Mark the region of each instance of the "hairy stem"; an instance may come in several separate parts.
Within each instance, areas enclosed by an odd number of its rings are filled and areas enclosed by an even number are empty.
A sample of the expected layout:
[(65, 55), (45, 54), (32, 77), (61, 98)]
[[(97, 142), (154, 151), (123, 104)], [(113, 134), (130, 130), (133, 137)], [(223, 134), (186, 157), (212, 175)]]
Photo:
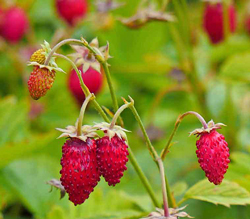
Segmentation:
[(78, 120), (77, 129), (77, 135), (80, 136), (82, 135), (82, 124), (84, 116), (85, 111), (88, 104), (91, 99), (94, 98), (94, 95), (90, 94), (91, 95), (87, 96), (83, 104), (82, 105), (79, 116)]
[(110, 129), (112, 129), (115, 125), (118, 118), (123, 111), (131, 105), (135, 104), (133, 103), (135, 102), (129, 102), (131, 103), (126, 103), (123, 105), (118, 109), (113, 117), (113, 118), (110, 124)]
[(178, 117), (174, 127), (174, 129), (171, 134), (164, 149), (163, 150), (161, 155), (161, 159), (164, 160), (168, 152), (171, 145), (172, 140), (175, 135), (180, 124), (184, 118), (185, 117), (188, 115), (193, 115), (197, 117), (203, 126), (204, 129), (208, 128), (208, 126), (206, 122), (202, 116), (196, 112), (192, 111), (189, 111), (183, 114)]
[(165, 175), (164, 166), (162, 161), (159, 157), (157, 160), (157, 161), (159, 165), (160, 172), (162, 185), (163, 202), (164, 210), (164, 215), (165, 217), (169, 217), (168, 201), (168, 200), (167, 196), (168, 198), (166, 187)]
[[(68, 61), (72, 66), (76, 72), (80, 82), (80, 85), (86, 97), (90, 95), (91, 94), (88, 88), (84, 83), (82, 78), (81, 73), (73, 61), (67, 57), (63, 55), (59, 54), (54, 54), (54, 56), (62, 58)], [(107, 116), (96, 100), (91, 101), (93, 102), (94, 106), (99, 113), (104, 119), (107, 122), (109, 122), (109, 120)]]
[[(146, 141), (149, 152), (151, 156), (152, 156), (158, 167), (159, 169), (159, 165), (157, 161), (157, 160), (159, 157), (149, 138), (145, 128), (141, 119), (134, 105), (131, 105), (130, 108), (135, 117), (135, 118), (137, 121), (143, 134)], [(171, 192), (169, 184), (167, 178), (166, 181), (166, 188), (168, 192), (168, 200), (171, 207), (176, 207), (175, 199), (174, 198)], [(132, 102), (132, 98), (130, 98), (131, 100)]]

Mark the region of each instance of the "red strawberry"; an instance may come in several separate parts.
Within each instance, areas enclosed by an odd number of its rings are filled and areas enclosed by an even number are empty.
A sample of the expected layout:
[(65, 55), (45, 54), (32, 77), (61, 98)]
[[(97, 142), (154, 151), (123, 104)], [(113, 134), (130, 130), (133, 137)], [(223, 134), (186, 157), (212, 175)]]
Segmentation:
[(93, 192), (94, 188), (98, 183), (100, 179), (100, 174), (97, 168), (96, 149), (96, 145), (95, 140), (88, 138), (87, 137), (86, 142), (81, 140), (77, 138), (71, 138), (67, 140), (62, 149), (62, 157), (61, 162), (62, 168), (60, 172), (62, 177), (60, 179), (66, 191), (69, 195), (69, 199), (76, 205), (81, 204), (88, 198), (91, 192)]
[(248, 34), (250, 35), (250, 15), (247, 15), (245, 19), (245, 28)]
[(2, 24), (1, 33), (4, 38), (12, 43), (15, 43), (19, 41), (24, 35), (28, 28), (29, 24), (29, 22), (26, 14), (24, 10), (18, 7), (13, 7), (9, 9), (4, 13), (4, 16), (2, 20)]
[[(223, 18), (223, 5), (220, 3), (213, 4), (209, 3), (207, 3), (205, 7), (203, 22), (204, 28), (208, 35), (209, 35), (210, 39), (214, 44), (218, 43), (224, 39), (224, 35)], [(231, 32), (234, 32), (236, 28), (236, 13), (235, 9), (233, 5), (230, 5), (228, 9), (229, 19), (229, 28)]]
[(205, 173), (210, 182), (212, 182), (216, 185), (220, 184), (221, 183), (228, 168), (228, 163), (230, 162), (229, 157), (229, 149), (223, 135), (218, 133), (214, 128), (211, 132), (205, 132), (198, 135), (200, 135), (200, 139), (196, 142), (197, 148), (196, 154), (199, 159), (200, 166)]
[(45, 95), (47, 92), (52, 86), (55, 79), (55, 75), (56, 75), (54, 70), (50, 71), (49, 69), (45, 68), (41, 68), (38, 66), (34, 66), (33, 70), (29, 78), (28, 83), (28, 87), (31, 97), (36, 100)]
[(120, 182), (120, 178), (123, 176), (123, 172), (127, 169), (126, 164), (128, 160), (128, 146), (123, 138), (118, 137), (116, 133), (115, 136), (110, 139), (108, 136), (106, 136), (96, 141), (97, 147), (97, 161), (99, 169), (103, 177), (105, 178), (106, 182), (108, 182), (109, 186), (114, 186), (118, 183)]
[[(83, 80), (85, 84), (89, 89), (91, 93), (97, 94), (100, 90), (102, 86), (103, 82), (103, 74), (95, 70), (91, 67), (84, 73), (82, 73), (82, 74)], [(70, 73), (68, 81), (68, 86), (70, 91), (74, 96), (80, 105), (82, 104), (85, 99), (85, 96), (81, 88), (79, 80), (75, 70), (72, 70)], [(78, 69), (82, 71), (82, 66)]]
[(0, 10), (0, 31), (1, 33), (4, 19), (4, 11), (1, 7)]
[(61, 17), (69, 23), (67, 24), (74, 25), (75, 25), (78, 20), (84, 17), (87, 11), (87, 0), (56, 0), (56, 4), (57, 10)]

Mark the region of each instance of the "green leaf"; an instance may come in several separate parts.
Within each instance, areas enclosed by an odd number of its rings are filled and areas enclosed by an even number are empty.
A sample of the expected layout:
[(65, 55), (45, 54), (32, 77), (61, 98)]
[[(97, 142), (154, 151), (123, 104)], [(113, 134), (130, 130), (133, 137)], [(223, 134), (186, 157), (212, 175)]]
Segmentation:
[(209, 110), (211, 111), (214, 116), (219, 116), (222, 111), (225, 104), (226, 98), (226, 88), (225, 84), (217, 81), (209, 84), (209, 88), (210, 88), (207, 93), (207, 97), (206, 99)]
[(245, 205), (250, 204), (250, 193), (245, 189), (240, 186), (236, 183), (225, 180), (223, 181), (221, 185), (216, 186), (211, 183), (206, 179), (204, 179), (193, 186), (187, 191), (182, 202), (185, 200), (190, 199), (195, 199), (209, 202), (217, 205), (218, 204), (223, 205), (227, 207), (230, 207), (230, 205)]
[(234, 37), (230, 37), (228, 41), (223, 42), (217, 45), (212, 47), (210, 54), (210, 60), (214, 63), (220, 63), (227, 58), (238, 53), (241, 53), (249, 51), (250, 47), (249, 39), (246, 37), (236, 36)]
[(55, 207), (54, 205), (49, 213), (48, 212), (47, 219), (65, 219), (67, 218), (65, 214), (64, 210), (61, 206), (55, 205)]
[(235, 152), (231, 154), (230, 158), (232, 162), (230, 163), (229, 168), (229, 169), (226, 175), (226, 179), (228, 179), (237, 183), (246, 189), (250, 192), (250, 164), (249, 166), (250, 160), (250, 155), (240, 152)]
[(48, 146), (49, 143), (55, 139), (57, 135), (56, 135), (54, 131), (53, 132), (46, 134), (34, 136), (30, 139), (14, 145), (10, 144), (7, 144), (2, 147), (0, 147), (0, 169), (2, 168), (11, 162), (17, 159), (19, 159), (32, 153), (33, 152), (38, 150), (44, 147)]
[(249, 63), (250, 57), (250, 53), (245, 53), (243, 54), (238, 54), (228, 58), (222, 66), (220, 70), (220, 76), (226, 79), (227, 80), (232, 81), (236, 80), (238, 82), (240, 81), (245, 82), (249, 82), (250, 80), (250, 61)]
[(45, 182), (53, 178), (59, 178), (60, 160), (57, 161), (48, 156), (43, 156), (39, 155), (28, 159), (18, 160), (13, 162), (2, 170), (3, 175), (8, 183), (12, 188), (15, 192), (15, 193), (22, 201), (27, 208), (39, 218), (45, 218), (45, 216), (50, 210), (54, 205), (61, 205), (67, 208), (67, 199), (59, 201), (59, 193), (53, 192), (49, 194), (50, 186)]
[(28, 107), (27, 101), (24, 100), (19, 102), (17, 100), (15, 97), (7, 97), (1, 100), (0, 101), (0, 131), (1, 135), (0, 142), (0, 146), (1, 146), (8, 142), (12, 142), (16, 143), (21, 141), (26, 137), (28, 136), (28, 125), (27, 121)]

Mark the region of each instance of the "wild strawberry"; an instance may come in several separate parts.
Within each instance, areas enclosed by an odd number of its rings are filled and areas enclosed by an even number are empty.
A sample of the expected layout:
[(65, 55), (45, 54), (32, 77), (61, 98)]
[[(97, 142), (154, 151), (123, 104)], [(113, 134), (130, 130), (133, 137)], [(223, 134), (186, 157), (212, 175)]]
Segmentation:
[(223, 135), (218, 133), (215, 129), (219, 129), (222, 124), (215, 124), (211, 120), (208, 124), (208, 128), (204, 129), (197, 129), (191, 134), (195, 134), (201, 137), (196, 143), (197, 149), (196, 153), (201, 167), (209, 181), (217, 185), (221, 183), (228, 168), (228, 163), (230, 162), (229, 157), (229, 150), (228, 145)]
[(56, 4), (57, 10), (61, 17), (71, 25), (75, 25), (80, 19), (84, 17), (87, 11), (87, 0), (56, 0)]
[(108, 182), (109, 186), (114, 186), (118, 183), (119, 183), (124, 171), (127, 170), (126, 164), (128, 161), (128, 146), (123, 138), (116, 135), (115, 136), (111, 138), (107, 136), (104, 137), (96, 141), (97, 147), (97, 161), (99, 169), (103, 177), (105, 178), (106, 182)]
[(250, 4), (249, 6), (249, 11), (245, 17), (245, 29), (250, 36)]
[(0, 6), (0, 33), (1, 33), (4, 19), (4, 11)]
[(82, 204), (89, 196), (91, 192), (93, 192), (94, 188), (98, 183), (100, 179), (100, 175), (97, 167), (96, 150), (96, 144), (94, 139), (87, 138), (87, 140), (83, 141), (77, 138), (72, 138), (67, 140), (62, 149), (62, 157), (61, 162), (62, 168), (60, 172), (62, 177), (60, 179), (66, 191), (69, 195), (69, 199), (76, 205)]
[(30, 94), (33, 99), (37, 100), (41, 97), (45, 95), (47, 92), (52, 86), (55, 79), (55, 75), (56, 75), (54, 70), (50, 71), (49, 69), (45, 68), (41, 68), (38, 66), (34, 66), (33, 70), (29, 78), (28, 83), (28, 87)]
[(111, 124), (105, 122), (95, 125), (94, 127), (103, 131), (105, 136), (96, 140), (97, 148), (97, 157), (98, 167), (102, 176), (105, 178), (106, 182), (108, 182), (109, 186), (114, 186), (119, 183), (124, 171), (127, 169), (126, 164), (128, 161), (128, 154), (129, 156), (128, 147), (126, 140), (127, 138), (125, 132), (126, 130), (115, 124), (117, 119), (122, 111), (129, 106), (134, 103), (131, 98), (131, 103), (126, 103), (118, 109), (113, 118)]
[[(82, 66), (80, 66), (79, 69), (82, 73), (81, 73), (83, 80), (85, 84), (89, 89), (91, 93), (97, 94), (100, 92), (103, 82), (103, 75), (104, 74), (100, 73), (91, 67), (84, 73), (83, 74), (82, 68)], [(70, 91), (76, 99), (79, 104), (81, 105), (85, 99), (85, 96), (81, 88), (79, 80), (75, 70), (72, 70), (69, 75), (68, 82), (68, 86)]]
[(29, 22), (27, 16), (24, 10), (18, 7), (12, 7), (5, 12), (4, 15), (2, 22), (2, 26), (1, 31), (2, 36), (7, 40), (12, 43), (15, 43), (19, 41), (24, 35), (28, 28), (29, 24)]
[(66, 191), (69, 195), (69, 199), (76, 205), (81, 204), (88, 198), (91, 192), (93, 192), (94, 188), (100, 180), (100, 173), (98, 169), (97, 163), (96, 152), (96, 143), (94, 137), (98, 136), (96, 133), (96, 128), (86, 125), (82, 127), (82, 122), (85, 110), (89, 101), (93, 98), (91, 93), (86, 99), (82, 106), (79, 118), (77, 120), (75, 126), (67, 126), (66, 129), (56, 129), (63, 132), (58, 138), (64, 137), (71, 138), (67, 140), (62, 149), (62, 157), (61, 162), (62, 168), (60, 172), (61, 174), (61, 181)]
[[(204, 28), (207, 33), (209, 36), (211, 41), (215, 44), (221, 42), (224, 38), (223, 16), (223, 5), (220, 3), (213, 4), (211, 3), (207, 3), (205, 7), (203, 22)], [(234, 32), (236, 28), (236, 13), (235, 9), (233, 5), (228, 6), (229, 26), (229, 31)]]

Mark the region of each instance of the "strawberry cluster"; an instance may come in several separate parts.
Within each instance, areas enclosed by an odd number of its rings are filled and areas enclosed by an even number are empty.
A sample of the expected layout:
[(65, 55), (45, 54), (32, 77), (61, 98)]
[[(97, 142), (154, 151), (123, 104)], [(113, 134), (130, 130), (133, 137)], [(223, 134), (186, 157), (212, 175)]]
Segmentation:
[[(126, 135), (124, 131), (121, 127), (116, 125), (112, 128), (109, 128), (111, 124), (103, 123), (93, 126), (94, 127), (86, 125), (81, 127), (82, 134), (77, 133), (78, 121), (76, 126), (69, 126), (65, 129), (57, 129), (64, 133), (59, 137), (67, 137), (69, 138), (65, 143), (62, 149), (62, 155), (61, 164), (62, 168), (60, 172), (61, 176), (60, 180), (69, 196), (69, 200), (73, 202), (76, 205), (82, 204), (88, 197), (100, 180), (100, 177), (103, 176), (110, 186), (114, 186), (119, 183), (124, 171), (127, 169), (126, 164), (128, 161), (128, 146), (126, 142)], [(104, 137), (100, 138), (96, 132), (98, 130), (104, 130)]]

